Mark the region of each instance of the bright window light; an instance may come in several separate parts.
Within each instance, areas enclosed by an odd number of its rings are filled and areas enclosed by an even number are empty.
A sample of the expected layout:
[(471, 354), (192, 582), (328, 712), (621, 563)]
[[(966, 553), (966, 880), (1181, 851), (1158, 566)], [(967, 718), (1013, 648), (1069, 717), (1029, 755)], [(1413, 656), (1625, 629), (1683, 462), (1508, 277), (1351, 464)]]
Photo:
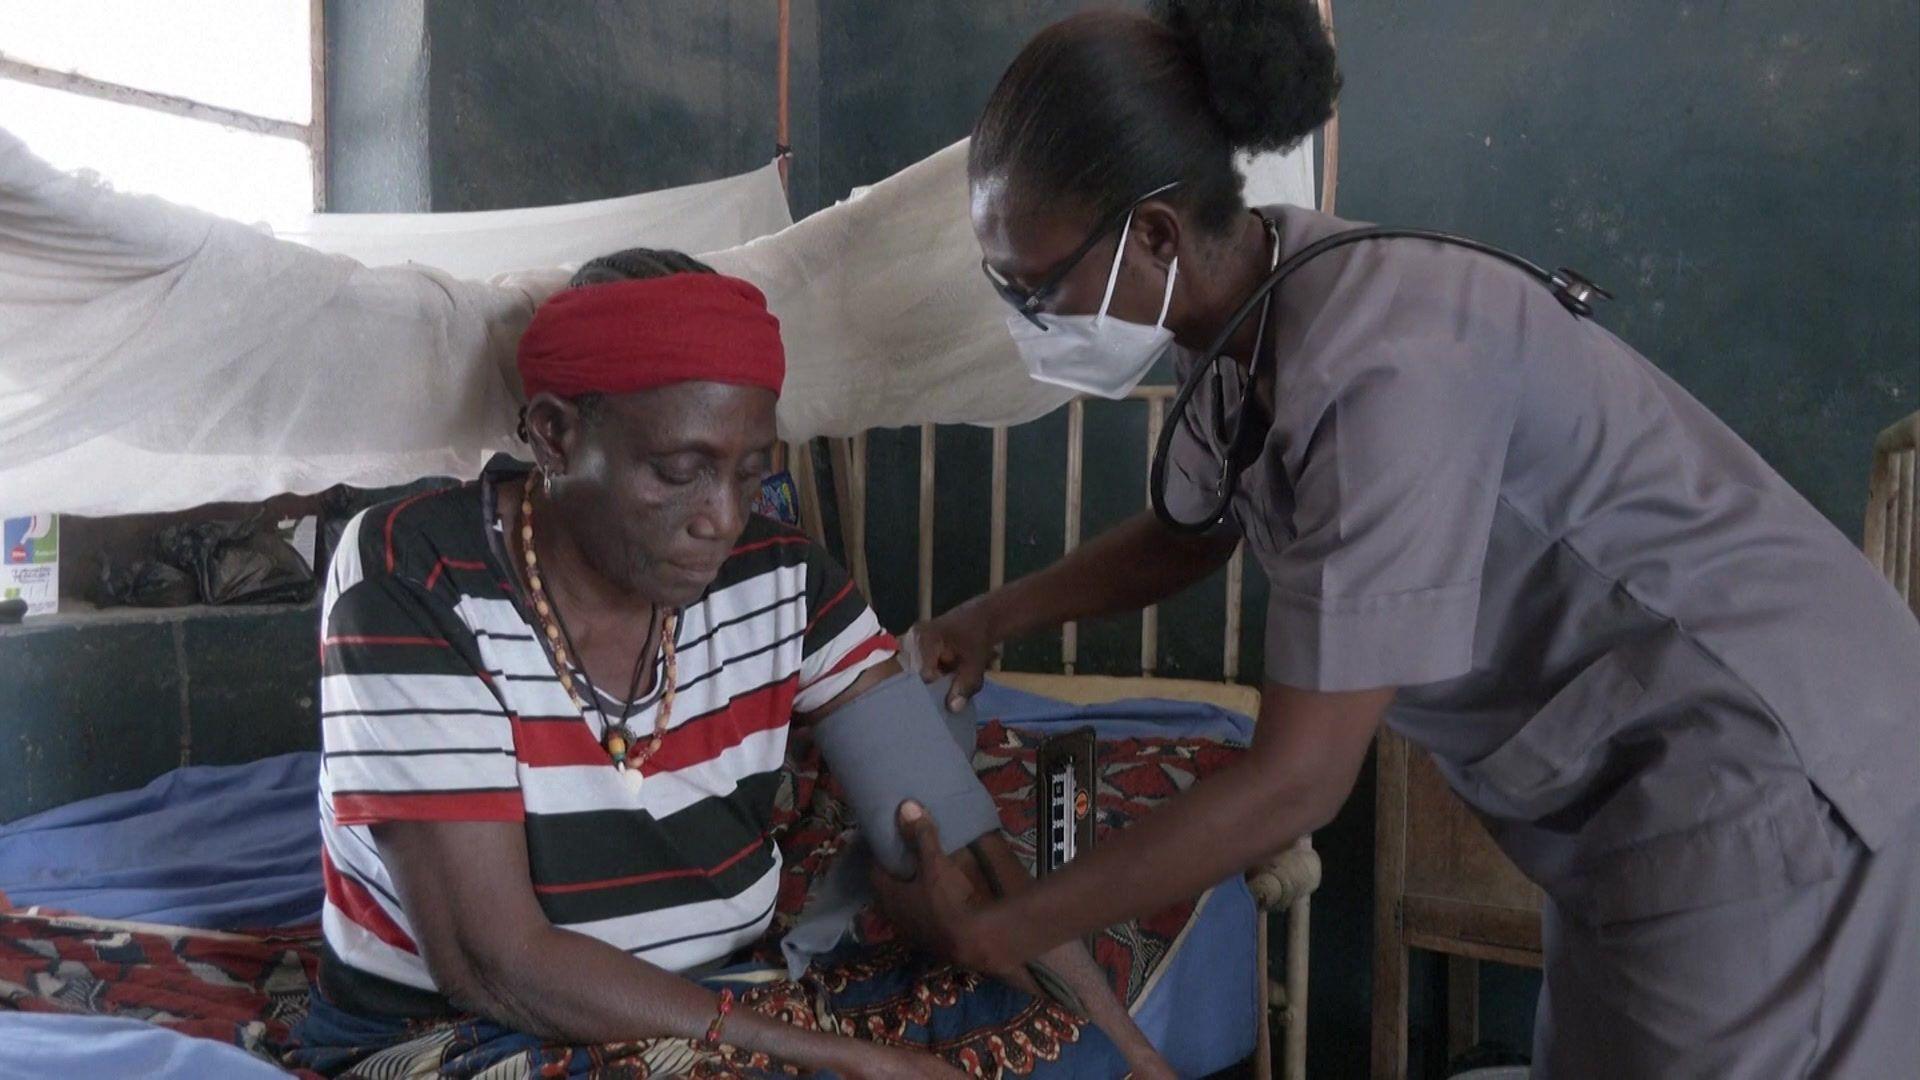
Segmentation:
[(313, 194), (309, 147), (291, 139), (240, 132), (209, 123), (0, 79), (0, 125), (21, 139), (39, 156), (61, 169), (93, 169), (118, 190), (151, 194), (248, 223), (292, 221), (312, 210)]
[[(297, 124), (310, 124), (312, 106), (311, 9), (307, 0), (0, 0), (0, 52), (11, 60)], [(299, 139), (257, 133), (4, 77), (0, 72), (0, 125), (57, 168), (93, 170), (120, 191), (150, 194), (249, 223), (293, 221), (314, 208), (311, 149)]]
[(0, 0), (0, 50), (14, 60), (301, 124), (311, 118), (310, 0)]

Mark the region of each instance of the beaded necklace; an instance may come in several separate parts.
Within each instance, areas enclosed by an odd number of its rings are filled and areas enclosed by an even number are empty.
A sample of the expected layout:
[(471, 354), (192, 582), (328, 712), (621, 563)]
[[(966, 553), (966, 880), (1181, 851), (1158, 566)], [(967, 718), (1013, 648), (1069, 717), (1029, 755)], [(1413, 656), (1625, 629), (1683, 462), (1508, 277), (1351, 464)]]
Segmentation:
[[(661, 640), (663, 660), (663, 688), (651, 736), (640, 746), (624, 715), (618, 722), (609, 717), (595, 692), (594, 708), (601, 718), (602, 745), (614, 767), (637, 784), (641, 776), (640, 768), (660, 750), (670, 719), (676, 691), (677, 673), (676, 645), (678, 612), (669, 612), (664, 621)], [(576, 687), (570, 656), (571, 640), (540, 575), (534, 543), (532, 494), (536, 478), (529, 476), (523, 489), (520, 510), (520, 531), (524, 572), (533, 604), (552, 653), (554, 666), (564, 689), (585, 720), (587, 703)], [(636, 666), (629, 702), (637, 691), (640, 669), (648, 650), (644, 645)]]

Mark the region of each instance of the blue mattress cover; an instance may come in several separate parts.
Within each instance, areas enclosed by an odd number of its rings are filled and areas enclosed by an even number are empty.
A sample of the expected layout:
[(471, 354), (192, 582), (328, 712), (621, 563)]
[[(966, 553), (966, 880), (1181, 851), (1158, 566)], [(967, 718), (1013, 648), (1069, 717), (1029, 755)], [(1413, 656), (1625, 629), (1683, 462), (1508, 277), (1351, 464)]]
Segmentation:
[(0, 1078), (163, 1078), (169, 1080), (285, 1080), (285, 1071), (230, 1044), (185, 1035), (143, 1021), (109, 1016), (32, 1013), (28, 1014), (0, 1011)]

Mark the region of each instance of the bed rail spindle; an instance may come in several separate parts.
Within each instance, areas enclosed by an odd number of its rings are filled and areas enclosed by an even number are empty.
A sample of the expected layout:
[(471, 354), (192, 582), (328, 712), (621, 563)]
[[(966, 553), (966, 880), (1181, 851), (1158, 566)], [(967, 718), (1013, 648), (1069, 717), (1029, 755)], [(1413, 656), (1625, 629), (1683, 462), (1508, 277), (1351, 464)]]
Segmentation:
[(1902, 597), (1910, 598), (1920, 583), (1914, 579), (1920, 572), (1916, 567), (1916, 528), (1913, 492), (1917, 481), (1915, 464), (1920, 463), (1920, 451), (1909, 449), (1893, 455), (1895, 482), (1893, 486), (1894, 542), (1890, 570), (1896, 589)]
[(868, 575), (865, 545), (865, 463), (866, 441), (864, 433), (848, 438), (829, 439), (833, 476), (847, 569), (861, 593), (871, 602), (872, 592)]
[[(1140, 668), (1144, 675), (1153, 675), (1157, 669), (1158, 651), (1158, 604), (1150, 604), (1142, 611)], [(1158, 396), (1146, 396), (1147, 411), (1146, 456), (1148, 483), (1147, 505), (1151, 506), (1151, 464), (1164, 421), (1165, 398)]]
[(812, 439), (793, 446), (789, 455), (790, 469), (794, 479), (801, 528), (816, 543), (825, 546), (826, 539), (817, 473), (814, 462)]
[[(1008, 429), (1003, 426), (992, 428), (992, 461), (989, 554), (989, 589), (998, 589), (1005, 581), (1006, 555), (1008, 461)], [(1001, 656), (997, 651), (991, 667), (996, 671), (1001, 669)]]
[(921, 425), (919, 476), (918, 598), (918, 618), (923, 621), (932, 618), (934, 531), (935, 519), (936, 435), (934, 425), (930, 423)]
[(1242, 614), (1242, 588), (1244, 572), (1244, 544), (1234, 550), (1228, 564), (1226, 588), (1223, 651), (1223, 673), (1225, 681), (1238, 681), (1240, 674), (1240, 633)]
[[(1084, 401), (1076, 398), (1068, 406), (1068, 431), (1064, 552), (1070, 554), (1079, 545), (1081, 530), (1081, 509), (1083, 478), (1083, 440), (1085, 421)], [(1061, 640), (1062, 671), (1066, 674), (1073, 674), (1077, 665), (1077, 623), (1070, 621), (1063, 625)]]

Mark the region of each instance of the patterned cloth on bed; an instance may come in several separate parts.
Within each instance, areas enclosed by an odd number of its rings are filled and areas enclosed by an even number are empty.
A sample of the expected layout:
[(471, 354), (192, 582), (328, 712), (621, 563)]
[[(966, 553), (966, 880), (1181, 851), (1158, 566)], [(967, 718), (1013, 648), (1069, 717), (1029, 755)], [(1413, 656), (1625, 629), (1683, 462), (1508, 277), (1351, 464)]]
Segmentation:
[[(314, 1070), (359, 1077), (488, 1076), (758, 1077), (787, 1073), (747, 1054), (703, 1054), (681, 1039), (589, 1047), (556, 1047), (478, 1020), (427, 1027), (371, 1024), (308, 999), (318, 935), (308, 932), (244, 935), (11, 912), (0, 916), (0, 1007), (36, 1012), (94, 1013), (138, 1018), (193, 1035), (221, 1039), (312, 1076)], [(852, 818), (831, 780), (820, 775), (817, 757), (801, 746), (781, 794), (776, 829), (786, 860), (777, 920), (748, 961), (708, 980), (738, 989), (744, 1006), (799, 1025), (934, 1049), (974, 1076), (1120, 1076), (1120, 1060), (1099, 1030), (1060, 1009), (978, 976), (911, 957), (877, 914), (861, 919), (855, 940), (794, 981), (786, 979), (777, 941), (798, 913), (810, 882), (827, 870), (849, 841)], [(1100, 743), (1100, 828), (1122, 827), (1233, 758), (1237, 749), (1198, 739), (1130, 738)], [(1129, 1002), (1139, 998), (1177, 951), (1197, 909), (1189, 903), (1098, 936), (1094, 952)], [(982, 726), (975, 764), (993, 792), (1017, 850), (1030, 857), (1034, 833), (1032, 789), (1035, 739), (999, 724)], [(293, 1033), (303, 1020), (308, 1045), (295, 1048)]]

